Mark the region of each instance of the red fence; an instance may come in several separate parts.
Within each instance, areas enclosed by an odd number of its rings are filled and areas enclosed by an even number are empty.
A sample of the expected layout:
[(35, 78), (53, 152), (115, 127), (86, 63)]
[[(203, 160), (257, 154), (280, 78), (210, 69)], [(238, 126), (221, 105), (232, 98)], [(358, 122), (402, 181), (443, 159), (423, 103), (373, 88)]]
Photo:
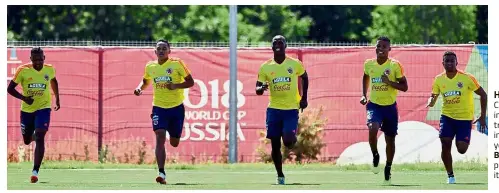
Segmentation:
[[(154, 49), (110, 48), (46, 48), (46, 62), (55, 65), (61, 96), (61, 110), (52, 114), (51, 127), (47, 137), (47, 154), (48, 159), (69, 158), (84, 159), (86, 153), (91, 160), (97, 160), (97, 148), (100, 142), (109, 149), (108, 157), (121, 161), (125, 159), (137, 159), (139, 150), (145, 141), (146, 160), (152, 161), (154, 157), (154, 135), (152, 131), (150, 118), (152, 97), (150, 88), (141, 97), (133, 96), (133, 90), (142, 79), (145, 62), (155, 59)], [(324, 107), (327, 121), (324, 140), (327, 144), (322, 153), (321, 158), (336, 159), (345, 148), (354, 143), (367, 140), (365, 121), (365, 107), (358, 103), (361, 93), (361, 80), (363, 62), (375, 54), (372, 47), (336, 47), (334, 48), (305, 48), (288, 50), (289, 55), (302, 60), (310, 77), (309, 100), (310, 108)], [(228, 134), (228, 105), (229, 53), (227, 49), (174, 49), (172, 55), (181, 58), (191, 70), (196, 83), (194, 87), (184, 91), (190, 96), (185, 100), (186, 110), (186, 119), (181, 145), (177, 148), (167, 147), (168, 157), (189, 160), (193, 157), (203, 160), (220, 159)], [(475, 51), (475, 46), (454, 46), (452, 47), (397, 47), (392, 49), (391, 56), (403, 64), (409, 84), (409, 92), (399, 94), (399, 103), (400, 121), (413, 120), (426, 122), (435, 126), (435, 121), (427, 120), (426, 100), (430, 91), (433, 77), (442, 71), (441, 63), (443, 51), (454, 50), (458, 56), (459, 67), (463, 69), (470, 63), (482, 63), (469, 60)], [(239, 109), (239, 156), (242, 161), (254, 161), (256, 157), (255, 149), (259, 143), (258, 132), (265, 127), (265, 111), (268, 99), (254, 94), (256, 75), (260, 64), (272, 56), (271, 49), (243, 49), (238, 51)], [(9, 95), (8, 100), (8, 153), (17, 156), (17, 148), (23, 143), (19, 127), (19, 101)], [(7, 77), (12, 77), (12, 69), (20, 64), (29, 62), (29, 49), (18, 48), (8, 50), (10, 58)]]

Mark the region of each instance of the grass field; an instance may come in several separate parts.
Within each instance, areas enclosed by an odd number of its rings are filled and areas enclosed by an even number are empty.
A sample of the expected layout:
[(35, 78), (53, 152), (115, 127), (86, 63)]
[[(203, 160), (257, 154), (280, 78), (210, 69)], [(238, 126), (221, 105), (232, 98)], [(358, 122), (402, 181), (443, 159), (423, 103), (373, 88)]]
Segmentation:
[(285, 164), (284, 169), (287, 185), (274, 185), (276, 174), (272, 164), (240, 164), (230, 165), (226, 164), (168, 165), (166, 169), (168, 185), (160, 185), (155, 183), (157, 172), (154, 165), (108, 164), (103, 164), (79, 162), (45, 162), (40, 171), (38, 184), (29, 184), (32, 166), (28, 161), (24, 163), (9, 163), (7, 186), (9, 190), (30, 189), (69, 189), (73, 190), (120, 189), (202, 189), (266, 189), (270, 190), (277, 189), (345, 189), (350, 190), (363, 189), (461, 189), (482, 190), (487, 189), (487, 168), (486, 164), (470, 163), (455, 163), (455, 172), (457, 184), (450, 185), (446, 184), (446, 174), (441, 163), (429, 163), (394, 165), (392, 171), (392, 185), (384, 185), (382, 171), (378, 174), (373, 174), (368, 165), (336, 166), (329, 164), (309, 164), (305, 165)]

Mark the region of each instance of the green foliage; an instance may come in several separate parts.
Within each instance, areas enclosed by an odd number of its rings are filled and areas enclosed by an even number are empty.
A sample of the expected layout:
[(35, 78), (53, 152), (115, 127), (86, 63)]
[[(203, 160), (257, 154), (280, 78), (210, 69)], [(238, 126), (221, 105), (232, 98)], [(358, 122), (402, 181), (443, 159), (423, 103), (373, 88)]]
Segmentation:
[(341, 42), (350, 41), (359, 41), (364, 42), (369, 41), (369, 38), (360, 33), (366, 30), (371, 25), (372, 21), (371, 13), (375, 6), (369, 5), (363, 6), (341, 5), (315, 5), (305, 6), (299, 5), (297, 6), (291, 6), (291, 9), (296, 12), (302, 17), (311, 17), (313, 23), (311, 24), (307, 40), (310, 40), (322, 42), (330, 42), (337, 41)]
[(475, 14), (476, 6), (451, 6), (447, 5), (427, 6), (377, 6), (372, 13), (373, 23), (363, 34), (370, 37), (374, 43), (376, 38), (381, 35), (385, 35), (391, 38), (393, 42), (410, 43), (466, 43), (469, 41), (476, 41), (477, 36), (476, 25), (476, 19)]
[(14, 40), (18, 40), (20, 39), (19, 35), (12, 31), (13, 30), (8, 30), (7, 33), (7, 40), (9, 41)]
[[(229, 11), (228, 6), (201, 6), (197, 5), (185, 6), (126, 6), (122, 5), (110, 6), (85, 5), (45, 6), (8, 6), (8, 40), (22, 39), (27, 40), (148, 40), (167, 39), (173, 42), (190, 41), (229, 41)], [(242, 7), (238, 13), (238, 36), (240, 40), (254, 42), (268, 40), (274, 35), (281, 34), (288, 36), (293, 40), (304, 40), (304, 36), (308, 34), (308, 29), (311, 21), (309, 17), (300, 18), (286, 6), (254, 6), (255, 9)]]
[(138, 150), (138, 156), (139, 158), (137, 164), (144, 164), (145, 162), (146, 154), (146, 150), (147, 146), (145, 145), (147, 145), (145, 141), (144, 140)]
[(108, 160), (108, 153), (109, 153), (108, 149), (108, 145), (104, 145), (106, 146), (100, 150), (102, 151), (99, 152), (99, 158), (98, 156), (99, 163), (106, 163)]
[(85, 144), (84, 149), (85, 157), (85, 161), (90, 161), (90, 154), (88, 146), (88, 144)]
[[(322, 148), (326, 145), (323, 142), (323, 131), (326, 121), (323, 117), (323, 107), (318, 108), (320, 109), (308, 110), (304, 113), (300, 115), (298, 126), (297, 137), (297, 142), (293, 148), (289, 149), (283, 146), (282, 147), (281, 151), (283, 154), (283, 161), (289, 161), (299, 163), (309, 163), (314, 160), (318, 160), (318, 155), (320, 155)], [(267, 163), (272, 162), (271, 155), (266, 150), (270, 143), (270, 140), (265, 138), (266, 131), (260, 131), (260, 144), (257, 148), (256, 151), (260, 158), (260, 161)]]
[[(465, 43), (469, 41), (488, 42), (488, 6), (461, 5), (457, 6), (444, 5), (384, 6), (310, 5), (285, 6), (277, 5), (246, 5), (238, 7), (238, 41), (255, 43), (263, 41), (268, 42), (274, 35), (281, 34), (287, 37), (289, 41), (318, 42), (336, 42), (371, 41), (381, 35), (387, 35), (396, 42), (411, 43)], [(210, 6), (190, 5), (161, 6), (149, 5), (114, 5), (110, 6), (90, 5), (60, 5), (54, 6), (32, 5), (8, 5), (7, 13), (8, 40), (113, 40), (117, 41), (138, 40), (150, 41), (160, 39), (167, 39), (173, 42), (198, 41), (229, 41), (229, 6), (219, 5)]]

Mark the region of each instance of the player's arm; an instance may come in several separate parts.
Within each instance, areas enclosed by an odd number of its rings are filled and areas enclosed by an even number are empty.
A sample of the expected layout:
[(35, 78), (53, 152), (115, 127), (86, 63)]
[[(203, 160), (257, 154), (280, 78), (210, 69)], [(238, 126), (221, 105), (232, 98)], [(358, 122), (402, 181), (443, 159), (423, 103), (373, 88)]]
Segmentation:
[(144, 71), (143, 79), (138, 85), (134, 91), (134, 94), (137, 96), (141, 95), (142, 91), (146, 89), (150, 83), (151, 78), (147, 71), (147, 64)]
[(480, 96), (481, 115), (479, 116), (485, 118), (486, 116), (487, 100), (487, 94), (482, 87), (479, 87), (475, 92), (476, 94)]
[(473, 91), (478, 95), (480, 96), (480, 100), (481, 112), (480, 116), (476, 121), (475, 119), (474, 123), (479, 122), (480, 124), (480, 128), (478, 128), (480, 132), (484, 133), (487, 126), (485, 121), (487, 104), (487, 95), (483, 88), (481, 87), (476, 79), (473, 75), (469, 74), (469, 79), (470, 83), (469, 89)]
[(142, 80), (137, 87), (137, 89), (140, 89), (141, 91), (146, 89), (149, 85), (150, 83), (150, 79), (143, 78)]
[(178, 72), (181, 77), (184, 77), (184, 82), (175, 84), (169, 84), (168, 83), (167, 88), (171, 90), (178, 89), (183, 89), (192, 87), (194, 85), (194, 81), (190, 70), (188, 69), (186, 64), (181, 60), (179, 60), (179, 63), (181, 66), (180, 70)]
[(389, 80), (387, 76), (386, 75), (382, 75), (382, 81), (386, 84), (387, 84), (396, 89), (401, 91), (405, 92), (408, 90), (408, 86), (407, 82), (402, 65), (399, 63), (397, 68), (395, 70), (395, 75), (396, 81), (394, 82)]
[(17, 92), (16, 88), (18, 84), (12, 80), (12, 82), (11, 80), (8, 86), (7, 91), (11, 96), (12, 96), (16, 98), (24, 101), (25, 97), (18, 91)]
[(26, 97), (18, 91), (17, 90), (16, 88), (18, 84), (22, 82), (22, 74), (21, 76), (22, 67), (18, 68), (16, 73), (13, 78), (10, 82), (7, 89), (7, 92), (12, 96), (23, 101), (28, 104), (32, 104), (33, 100), (31, 96)]
[(382, 75), (382, 81), (392, 87), (398, 90), (405, 92), (408, 90), (408, 86), (407, 81), (405, 77), (406, 76), (400, 77), (402, 78), (397, 78), (397, 82), (391, 81), (390, 81), (386, 75)]
[(303, 93), (301, 99), (302, 100), (307, 101), (309, 81), (307, 72), (305, 70), (304, 73), (300, 76), (299, 76), (301, 80), (302, 84), (301, 83), (302, 87), (302, 91)]
[(256, 83), (256, 87), (255, 90), (257, 95), (263, 95), (264, 91), (266, 91), (268, 88), (268, 84), (266, 84), (267, 80), (267, 77), (263, 70), (263, 66), (261, 66), (258, 73), (258, 79)]
[(181, 83), (175, 84), (172, 85), (172, 88), (175, 89), (183, 89), (192, 87), (194, 85), (194, 81), (190, 73), (189, 75), (187, 75), (184, 79), (185, 81)]
[(256, 88), (255, 90), (257, 95), (263, 95), (264, 91), (266, 91), (268, 89), (268, 85), (263, 83), (264, 82), (257, 81), (256, 84)]
[(55, 109), (56, 111), (60, 108), (59, 91), (58, 82), (56, 78), (57, 77), (55, 77), (51, 79), (51, 87), (56, 99), (56, 105)]
[(367, 92), (370, 82), (370, 78), (368, 74), (366, 74), (366, 70), (363, 74), (362, 87), (362, 95), (360, 101), (361, 104), (363, 105), (367, 104), (368, 100), (367, 99)]
[(369, 75), (368, 75), (364, 73), (363, 75), (362, 88), (362, 95), (363, 97), (367, 97), (367, 91), (370, 83), (370, 79)]
[(427, 107), (433, 107), (435, 104), (438, 98), (440, 91), (440, 89), (437, 83), (437, 78), (435, 78), (433, 82), (432, 88), (432, 92), (430, 98), (428, 98), (427, 105)]
[(433, 107), (435, 104), (439, 96), (439, 94), (431, 94), (430, 98), (429, 98), (427, 103), (427, 107)]

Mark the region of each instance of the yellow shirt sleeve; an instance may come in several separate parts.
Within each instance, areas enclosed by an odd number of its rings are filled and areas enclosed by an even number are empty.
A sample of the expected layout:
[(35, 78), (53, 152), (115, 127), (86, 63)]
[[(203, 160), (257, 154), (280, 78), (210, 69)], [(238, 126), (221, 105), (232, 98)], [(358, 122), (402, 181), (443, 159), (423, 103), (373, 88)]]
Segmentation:
[(401, 62), (397, 62), (397, 67), (395, 71), (395, 76), (398, 80), (399, 79), (405, 76), (403, 66), (399, 63)]
[(181, 67), (179, 71), (179, 75), (183, 78), (184, 78), (191, 74), (190, 70), (188, 69), (186, 64), (181, 60), (179, 60), (179, 65), (180, 63)]
[(438, 94), (436, 95), (440, 94), (440, 90), (438, 84), (437, 78), (435, 78), (433, 82), (432, 89), (432, 94)]
[(363, 66), (365, 66), (363, 68), (364, 74), (369, 75), (368, 70), (369, 72), (368, 65), (369, 60), (367, 60), (365, 61)]
[(471, 91), (475, 91), (479, 89), (481, 87), (480, 85), (474, 76), (470, 74), (467, 74), (469, 78), (470, 81), (469, 88)]
[(50, 80), (54, 79), (56, 76), (56, 69), (53, 67), (52, 66), (51, 74), (50, 78), (51, 76)]
[(258, 75), (258, 81), (264, 83), (266, 83), (268, 79), (264, 71), (264, 66), (262, 65), (259, 70)]
[(149, 80), (151, 79), (151, 77), (148, 72), (147, 69), (147, 64), (146, 67), (144, 69), (144, 73), (143, 78)]
[(14, 76), (12, 80), (17, 84), (21, 84), (23, 80), (23, 76), (22, 73), (24, 68), (25, 67), (21, 66), (19, 67), (18, 67)]
[(296, 66), (296, 75), (300, 76), (304, 74), (305, 73), (305, 69), (302, 63), (298, 60), (297, 59)]

